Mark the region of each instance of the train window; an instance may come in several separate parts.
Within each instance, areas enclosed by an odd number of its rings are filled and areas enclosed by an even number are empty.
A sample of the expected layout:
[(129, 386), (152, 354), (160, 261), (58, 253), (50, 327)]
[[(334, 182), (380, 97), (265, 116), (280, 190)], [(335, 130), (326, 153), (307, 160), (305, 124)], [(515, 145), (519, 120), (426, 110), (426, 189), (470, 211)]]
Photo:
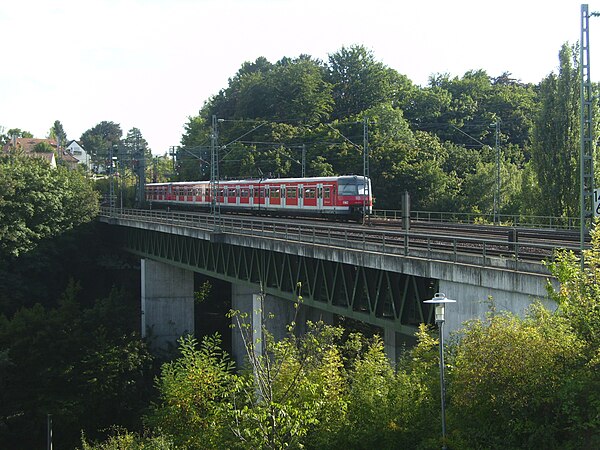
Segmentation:
[(236, 197), (236, 189), (234, 188), (229, 188), (228, 191), (228, 197)]
[(286, 197), (290, 199), (294, 199), (297, 198), (297, 188), (295, 187), (287, 187), (286, 190)]
[(240, 191), (240, 196), (243, 198), (248, 198), (250, 196), (250, 192), (248, 188), (241, 188)]
[(270, 187), (270, 198), (280, 198), (280, 188), (278, 187)]
[(358, 194), (361, 195), (365, 195), (367, 194), (367, 190), (368, 188), (364, 182), (359, 182), (358, 187)]
[(316, 188), (312, 187), (310, 187), (304, 189), (304, 198), (308, 199), (312, 199), (316, 197)]
[(330, 199), (331, 195), (331, 188), (329, 187), (324, 187), (323, 190), (323, 197), (326, 199)]
[(340, 196), (357, 195), (358, 195), (358, 187), (356, 183), (356, 182), (349, 183), (345, 183), (339, 182), (338, 185), (338, 192)]

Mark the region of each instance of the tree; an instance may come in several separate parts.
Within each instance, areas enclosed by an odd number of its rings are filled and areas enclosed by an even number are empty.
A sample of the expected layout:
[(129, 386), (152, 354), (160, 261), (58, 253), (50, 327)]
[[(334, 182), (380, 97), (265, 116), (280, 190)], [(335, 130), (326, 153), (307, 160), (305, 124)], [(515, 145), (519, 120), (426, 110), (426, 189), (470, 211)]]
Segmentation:
[(151, 165), (148, 169), (146, 173), (146, 182), (149, 183), (166, 182), (171, 180), (174, 175), (173, 164), (172, 158), (168, 154), (164, 153), (166, 154), (158, 156), (153, 156)]
[(17, 138), (33, 138), (33, 134), (27, 131), (19, 129), (20, 128), (16, 128), (12, 129), (9, 129), (6, 134), (10, 139)]
[(40, 240), (57, 235), (80, 224), (88, 222), (94, 218), (98, 208), (98, 199), (90, 182), (80, 172), (67, 170), (61, 167), (52, 170), (45, 161), (37, 158), (6, 156), (0, 158), (0, 252), (4, 256), (8, 255), (17, 256), (34, 248)]
[(541, 109), (535, 121), (533, 136), (532, 157), (533, 165), (544, 200), (538, 203), (541, 209), (538, 213), (543, 215), (574, 217), (578, 215), (579, 207), (579, 99), (578, 63), (575, 49), (564, 44), (559, 53), (559, 74), (550, 73), (540, 84), (540, 94)]
[(335, 53), (329, 55), (327, 80), (333, 87), (333, 99), (335, 103), (334, 110), (332, 114), (332, 119), (339, 119), (359, 114), (365, 110), (375, 106), (380, 103), (388, 101), (393, 91), (393, 87), (390, 79), (392, 72), (380, 62), (376, 61), (372, 52), (361, 46), (352, 46), (347, 48), (343, 47)]
[(219, 336), (205, 337), (199, 345), (195, 339), (190, 336), (180, 339), (181, 357), (174, 361), (163, 364), (161, 374), (156, 383), (160, 394), (160, 403), (155, 405), (147, 419), (149, 425), (158, 429), (170, 437), (178, 448), (195, 448), (202, 449), (223, 448), (223, 434), (227, 434), (226, 412), (230, 405), (232, 390), (235, 390), (235, 377), (232, 372), (233, 365), (226, 353), (221, 350)]
[(40, 142), (34, 146), (33, 151), (37, 153), (53, 153), (54, 151), (54, 147), (50, 144), (47, 142), (44, 141)]
[(285, 58), (278, 62), (268, 76), (267, 82), (272, 86), (272, 93), (270, 100), (273, 106), (273, 112), (267, 118), (277, 121), (291, 121), (312, 124), (324, 121), (328, 119), (333, 107), (332, 88), (330, 84), (324, 80), (324, 68), (321, 62), (313, 59), (306, 55), (302, 55), (294, 60)]
[(119, 125), (113, 122), (103, 121), (92, 128), (87, 130), (81, 135), (80, 140), (83, 146), (92, 156), (92, 160), (97, 167), (108, 167), (111, 162), (108, 161), (111, 149), (113, 149), (116, 156), (122, 135), (122, 131)]
[(67, 143), (67, 135), (63, 128), (62, 123), (58, 120), (56, 120), (53, 125), (50, 129), (48, 134), (48, 138), (56, 140), (60, 147), (64, 147)]
[(463, 331), (463, 337), (458, 344), (449, 364), (452, 368), (449, 381), (450, 415), (456, 431), (456, 439), (468, 448), (526, 448), (531, 446), (546, 448), (580, 448), (589, 446), (571, 446), (580, 439), (569, 430), (575, 425), (565, 404), (573, 401), (572, 381), (582, 363), (582, 345), (565, 318), (558, 314), (553, 314), (539, 304), (532, 306), (524, 319), (510, 314), (492, 314), (485, 320), (472, 321)]
[(39, 425), (45, 422), (46, 414), (52, 414), (55, 425), (61, 432), (55, 434), (54, 443), (61, 448), (74, 448), (83, 430), (90, 436), (100, 437), (103, 429), (114, 424), (135, 428), (148, 394), (152, 360), (144, 343), (129, 328), (136, 317), (123, 295), (115, 291), (107, 298), (99, 301), (91, 308), (82, 308), (78, 298), (79, 284), (72, 282), (61, 297), (58, 308), (45, 308), (39, 303), (30, 308), (22, 308), (10, 319), (0, 313), (0, 353), (6, 356), (7, 365), (0, 368), (0, 446), (4, 448), (40, 448), (45, 442), (45, 430)]

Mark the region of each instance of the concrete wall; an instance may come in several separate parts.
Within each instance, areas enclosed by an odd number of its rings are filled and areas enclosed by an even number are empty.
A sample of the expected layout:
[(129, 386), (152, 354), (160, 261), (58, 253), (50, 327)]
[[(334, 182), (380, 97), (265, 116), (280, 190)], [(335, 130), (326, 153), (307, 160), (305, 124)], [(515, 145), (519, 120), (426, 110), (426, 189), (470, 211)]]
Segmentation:
[(194, 333), (194, 281), (193, 272), (149, 259), (141, 259), (141, 307), (142, 313), (141, 328), (142, 336), (151, 338), (151, 347), (155, 350), (166, 350), (171, 346), (176, 346), (179, 338), (184, 335)]
[(557, 306), (546, 297), (519, 292), (495, 289), (482, 286), (439, 280), (439, 290), (445, 294), (447, 298), (454, 299), (457, 303), (446, 305), (444, 335), (460, 328), (464, 322), (478, 318), (484, 318), (489, 309), (489, 297), (492, 296), (497, 311), (508, 311), (522, 315), (530, 304), (539, 299), (549, 308), (553, 309)]

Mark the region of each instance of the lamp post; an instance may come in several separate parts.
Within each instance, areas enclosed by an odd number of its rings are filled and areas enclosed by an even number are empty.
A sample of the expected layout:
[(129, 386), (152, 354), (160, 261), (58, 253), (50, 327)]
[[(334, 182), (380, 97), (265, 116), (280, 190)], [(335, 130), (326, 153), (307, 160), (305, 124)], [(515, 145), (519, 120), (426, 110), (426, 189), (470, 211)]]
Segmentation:
[(445, 304), (454, 303), (457, 301), (449, 299), (442, 293), (436, 293), (432, 299), (424, 301), (423, 303), (431, 304), (435, 304), (435, 320), (438, 325), (439, 329), (440, 342), (439, 346), (440, 356), (439, 362), (440, 368), (440, 379), (441, 401), (441, 411), (442, 415), (441, 419), (442, 423), (442, 450), (447, 450), (446, 441), (446, 432), (445, 409), (445, 388), (444, 373), (445, 369), (444, 358), (444, 342), (443, 327), (445, 320)]

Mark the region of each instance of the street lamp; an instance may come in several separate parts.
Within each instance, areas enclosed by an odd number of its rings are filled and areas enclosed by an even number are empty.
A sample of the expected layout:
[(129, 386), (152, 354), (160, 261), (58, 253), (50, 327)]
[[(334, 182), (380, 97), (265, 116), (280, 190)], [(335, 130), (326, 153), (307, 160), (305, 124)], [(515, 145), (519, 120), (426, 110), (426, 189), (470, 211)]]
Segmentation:
[(442, 414), (442, 450), (446, 450), (446, 432), (445, 409), (445, 388), (444, 373), (445, 369), (444, 358), (444, 342), (443, 327), (445, 320), (445, 304), (454, 303), (457, 301), (449, 299), (442, 293), (436, 293), (432, 299), (424, 301), (423, 303), (431, 304), (435, 304), (435, 320), (439, 328), (439, 338), (440, 342), (439, 346), (440, 356), (439, 362), (440, 368), (441, 410)]

